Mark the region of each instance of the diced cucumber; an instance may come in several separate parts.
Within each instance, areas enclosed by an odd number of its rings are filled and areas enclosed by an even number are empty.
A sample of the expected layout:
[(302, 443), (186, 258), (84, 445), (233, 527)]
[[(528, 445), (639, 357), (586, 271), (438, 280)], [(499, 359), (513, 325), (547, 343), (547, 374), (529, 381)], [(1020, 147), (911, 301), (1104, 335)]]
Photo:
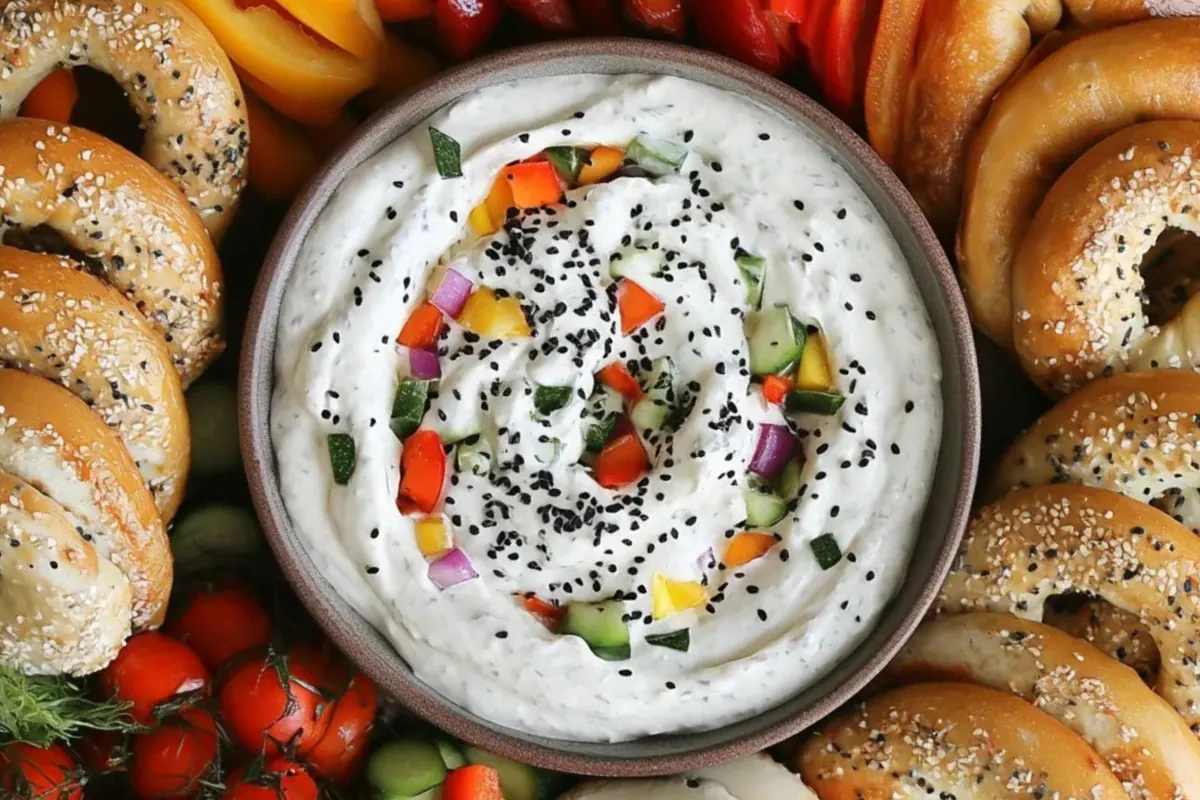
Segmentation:
[(838, 563), (842, 557), (842, 552), (832, 533), (824, 533), (810, 541), (810, 547), (820, 567), (824, 570), (828, 570)]
[(753, 375), (760, 376), (779, 373), (797, 361), (802, 355), (806, 336), (804, 327), (797, 322), (786, 305), (777, 307), (757, 313), (752, 320), (753, 327), (748, 338), (750, 370)]
[(744, 492), (744, 500), (746, 507), (746, 520), (748, 525), (755, 527), (768, 527), (780, 521), (787, 514), (787, 504), (783, 499), (767, 488), (754, 486), (747, 488)]
[(345, 433), (332, 433), (327, 435), (327, 445), (334, 482), (339, 485), (346, 485), (354, 473), (356, 465), (356, 446), (353, 437)]
[(467, 763), (465, 758), (459, 748), (454, 744), (446, 740), (438, 739), (436, 745), (447, 770), (453, 770), (465, 765)]
[(776, 480), (776, 493), (786, 502), (790, 502), (796, 499), (799, 495), (802, 482), (803, 460), (793, 458), (785, 464)]
[(647, 395), (670, 404), (674, 402), (675, 388), (678, 381), (678, 373), (671, 357), (664, 356), (654, 359), (651, 363), (651, 368), (645, 379), (643, 387)]
[(224, 384), (213, 382), (207, 382), (190, 388), (185, 397), (191, 434), (192, 451), (191, 472), (196, 476), (217, 474), (237, 467), (241, 460), (238, 434), (237, 397), (234, 389)]
[(591, 603), (570, 603), (567, 607), (562, 633), (578, 636), (588, 643), (595, 654), (606, 660), (624, 660), (629, 658), (629, 632), (624, 616), (624, 607), (622, 602), (617, 600), (610, 600)]
[(487, 766), (495, 769), (499, 776), (501, 791), (505, 800), (554, 800), (566, 786), (567, 777), (561, 774), (540, 769), (513, 761), (473, 746), (468, 745), (463, 748), (468, 763)]
[(560, 175), (572, 186), (576, 185), (582, 167), (587, 163), (590, 155), (589, 151), (580, 147), (568, 146), (553, 146), (545, 149), (546, 158)]
[(548, 465), (556, 463), (559, 459), (562, 453), (562, 443), (560, 439), (543, 434), (539, 434), (537, 438), (536, 445), (534, 449), (534, 456), (536, 460), (543, 464)]
[(760, 309), (765, 286), (766, 258), (752, 255), (743, 251), (739, 250), (735, 256), (735, 262), (739, 269), (746, 291), (747, 303), (755, 310)]
[(401, 739), (385, 743), (372, 754), (367, 764), (366, 775), (368, 783), (383, 797), (413, 797), (441, 784), (445, 779), (447, 768), (438, 747), (429, 742), (412, 739)]
[(650, 174), (657, 177), (679, 172), (689, 150), (681, 144), (670, 140), (652, 137), (642, 132), (631, 142), (626, 152), (627, 158)]
[(672, 406), (665, 402), (646, 396), (637, 402), (630, 413), (630, 420), (637, 431), (656, 430), (664, 428), (672, 413)]
[(623, 408), (623, 400), (619, 393), (604, 384), (597, 384), (592, 393), (582, 414), (584, 425), (584, 440), (586, 449), (590, 452), (599, 452), (608, 440)]
[(540, 414), (547, 415), (563, 407), (570, 401), (573, 391), (573, 386), (537, 386), (534, 393), (534, 406)]
[(466, 438), (456, 446), (456, 466), (459, 471), (468, 473), (481, 477), (487, 477), (490, 473), (493, 456), (490, 445), (483, 436), (476, 434)]
[(239, 561), (249, 561), (263, 552), (262, 534), (256, 519), (249, 511), (239, 507), (227, 505), (209, 505), (185, 515), (171, 530), (170, 543), (176, 570), (180, 572), (199, 572), (218, 567), (229, 567)]
[(616, 252), (610, 257), (609, 272), (611, 277), (616, 278), (635, 276), (654, 275), (662, 269), (665, 262), (661, 255), (656, 251), (645, 250), (629, 247)]
[(785, 394), (784, 405), (788, 411), (803, 413), (813, 413), (823, 415), (834, 415), (841, 408), (845, 401), (845, 397), (837, 392), (826, 392), (794, 389)]
[(418, 429), (425, 413), (431, 381), (405, 377), (400, 383), (394, 397), (389, 424), (394, 434), (402, 441)]
[(690, 645), (690, 629), (684, 628), (675, 631), (657, 634), (650, 634), (646, 635), (645, 640), (648, 644), (664, 647), (683, 652), (688, 652)]

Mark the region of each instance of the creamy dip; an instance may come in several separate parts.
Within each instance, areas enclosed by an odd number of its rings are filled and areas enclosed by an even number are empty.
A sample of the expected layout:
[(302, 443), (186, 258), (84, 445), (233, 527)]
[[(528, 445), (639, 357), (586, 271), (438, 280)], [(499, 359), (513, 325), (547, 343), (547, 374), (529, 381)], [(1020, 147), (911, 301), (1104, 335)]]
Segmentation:
[[(283, 495), (297, 533), (332, 586), (391, 641), (427, 685), (490, 721), (544, 736), (603, 741), (721, 726), (777, 705), (823, 675), (863, 640), (902, 581), (929, 492), (941, 430), (939, 363), (931, 324), (897, 244), (874, 206), (828, 153), (790, 122), (738, 95), (670, 77), (584, 75), (530, 80), (491, 87), (466, 96), (382, 150), (348, 176), (314, 226), (300, 255), (280, 314), (272, 427)], [(450, 455), (443, 511), (449, 531), (480, 577), (439, 591), (414, 540), (414, 521), (397, 511), (401, 445), (387, 426), (392, 399), (409, 361), (394, 337), (449, 262), (476, 283), (520, 297), (535, 332), (531, 338), (488, 342), (452, 323), (439, 344), (443, 378), (425, 424), (477, 426), (496, 442), (501, 467), (485, 478), (456, 470)], [(821, 328), (845, 404), (835, 416), (793, 415), (806, 456), (800, 502), (771, 530), (781, 541), (765, 555), (734, 571), (716, 563), (747, 517), (743, 494), (761, 423), (784, 421), (747, 372), (746, 294), (733, 259), (739, 250), (761, 255), (768, 263), (763, 309), (786, 303), (797, 318)], [(614, 359), (649, 359), (671, 355), (695, 403), (668, 447), (652, 447), (653, 467), (635, 486), (601, 488), (582, 465), (579, 412), (599, 369)], [(685, 144), (689, 152), (679, 174), (652, 180), (633, 176), (568, 191), (564, 205), (525, 215), (517, 231), (476, 239), (464, 230), (467, 217), (504, 165), (560, 144), (627, 144), (642, 132)], [(561, 604), (624, 598), (632, 651), (628, 661), (602, 661), (580, 637), (552, 633), (516, 601), (523, 592)], [(607, 294), (609, 256), (632, 243), (662, 252), (666, 267), (632, 276), (667, 305), (662, 319), (625, 337)], [(652, 621), (649, 586), (657, 574), (705, 583), (705, 605)], [(463, 178), (442, 179), (434, 168), (429, 125), (461, 143)], [(335, 484), (325, 443), (332, 432), (353, 436), (358, 460), (347, 485)], [(571, 402), (547, 419), (532, 412), (529, 384), (572, 386)], [(809, 544), (824, 533), (834, 536), (844, 557), (822, 570)], [(644, 636), (691, 628), (688, 652), (649, 645)]]
[(658, 779), (594, 781), (580, 785), (561, 800), (816, 800), (816, 796), (798, 777), (768, 757), (760, 754), (719, 766), (698, 770), (679, 777)]

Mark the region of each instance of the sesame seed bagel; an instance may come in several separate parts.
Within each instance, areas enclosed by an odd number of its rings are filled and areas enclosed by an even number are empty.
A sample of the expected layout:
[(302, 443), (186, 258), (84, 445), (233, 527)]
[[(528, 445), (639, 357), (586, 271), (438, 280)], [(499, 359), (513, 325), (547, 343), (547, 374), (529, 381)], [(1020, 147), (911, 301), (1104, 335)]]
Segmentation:
[(131, 304), (105, 283), (74, 266), (69, 259), (0, 247), (0, 362), (58, 382), (85, 401), (118, 436), (133, 457), (164, 518), (170, 520), (181, 501), (188, 469), (190, 436), (182, 388), (163, 343)]
[(0, 117), (15, 117), (24, 99), (45, 76), (62, 64), (70, 67), (88, 65), (110, 74), (123, 89), (146, 130), (143, 157), (175, 182), (193, 205), (214, 237), (219, 238), (231, 221), (245, 183), (248, 134), (243, 95), (232, 66), (211, 33), (186, 7), (174, 0), (8, 0), (0, 14)]
[(1190, 302), (1160, 328), (1150, 324), (1141, 302), (1146, 284), (1139, 266), (1167, 227), (1200, 232), (1200, 162), (1200, 121), (1160, 121), (1131, 126), (1113, 134), (1079, 158), (1052, 187), (1036, 213), (1016, 257), (1013, 274), (1014, 330), (1016, 350), (1029, 377), (1054, 394), (1068, 394), (1098, 376), (1127, 370), (1192, 367), (1200, 364), (1200, 302)]
[(1154, 119), (1200, 119), (1200, 83), (1195, 78), (1195, 66), (1200, 60), (1200, 18), (1147, 20), (1085, 35), (1064, 45), (1009, 85), (997, 97), (969, 149), (964, 180), (963, 207), (957, 246), (960, 277), (977, 325), (998, 344), (1013, 347), (1013, 310), (1011, 275), (1017, 251), (1050, 184), (1085, 151), (1109, 135), (1131, 124)]
[(103, 668), (113, 659), (130, 633), (131, 589), (123, 573), (77, 533), (70, 515), (57, 503), (15, 477), (0, 471), (0, 663), (28, 674), (89, 674)]
[(825, 725), (801, 750), (796, 765), (806, 783), (824, 800), (879, 800), (909, 797), (954, 798), (976, 800), (1024, 797), (1063, 800), (1104, 800), (1128, 797), (1101, 757), (1072, 731), (1047, 714), (1011, 694), (968, 684), (922, 683), (895, 689), (870, 699)]
[(1075, 638), (1087, 641), (1099, 650), (1135, 671), (1145, 684), (1152, 685), (1156, 682), (1160, 665), (1160, 657), (1153, 639), (1141, 625), (1137, 616), (1102, 601), (1089, 599), (1074, 609), (1058, 606), (1047, 606), (1042, 622)]
[(224, 346), (220, 336), (222, 301), (221, 269), (216, 252), (198, 216), (172, 184), (142, 160), (109, 140), (80, 128), (60, 127), (34, 120), (17, 119), (0, 122), (0, 223), (26, 231), (45, 225), (57, 232), (70, 248), (86, 257), (109, 282), (132, 300), (165, 341), (186, 386), (218, 356)]
[(1079, 735), (1103, 757), (1132, 800), (1160, 798), (1200, 798), (1200, 743), (1177, 713), (1142, 682), (1136, 673), (1088, 644), (1051, 627), (1005, 614), (978, 613), (946, 616), (922, 625), (897, 659), (886, 669), (882, 680), (890, 685), (932, 681), (965, 681), (1016, 694), (1053, 717)]
[(76, 521), (77, 531), (103, 557), (121, 569), (133, 589), (133, 628), (157, 627), (163, 621), (172, 584), (172, 557), (163, 522), (134, 461), (115, 433), (77, 397), (51, 381), (13, 369), (0, 369), (0, 470), (26, 482), (61, 505)]
[(937, 612), (958, 613), (974, 610), (1005, 612), (1040, 622), (1047, 600), (1053, 595), (1074, 592), (1092, 594), (1136, 616), (1158, 646), (1162, 664), (1154, 690), (1182, 715), (1195, 734), (1200, 728), (1200, 540), (1164, 513), (1114, 492), (1078, 486), (1054, 485), (1020, 490), (980, 510), (964, 537), (962, 548), (935, 605)]

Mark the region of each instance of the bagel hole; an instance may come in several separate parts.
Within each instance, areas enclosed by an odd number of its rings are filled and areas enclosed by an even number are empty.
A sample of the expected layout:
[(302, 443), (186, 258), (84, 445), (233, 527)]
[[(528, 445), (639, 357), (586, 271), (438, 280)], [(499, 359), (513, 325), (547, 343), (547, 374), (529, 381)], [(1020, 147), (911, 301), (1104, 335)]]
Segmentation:
[(1161, 658), (1156, 644), (1148, 631), (1139, 621), (1137, 615), (1114, 606), (1098, 596), (1079, 591), (1052, 596), (1046, 603), (1043, 622), (1077, 638), (1087, 640), (1099, 649), (1135, 670), (1144, 683), (1152, 687), (1157, 683)]
[(102, 265), (94, 258), (86, 255), (81, 251), (67, 242), (59, 231), (45, 224), (41, 224), (32, 228), (13, 226), (6, 227), (0, 237), (0, 243), (14, 248), (41, 253), (49, 253), (66, 256), (77, 262), (86, 266), (93, 274), (103, 275)]
[(107, 73), (85, 66), (72, 69), (81, 96), (71, 115), (71, 123), (104, 136), (135, 153), (141, 153), (145, 136), (140, 120), (118, 83)]
[(1140, 269), (1144, 284), (1142, 299), (1144, 312), (1150, 324), (1160, 326), (1175, 317), (1190, 298), (1200, 287), (1200, 238), (1191, 232), (1169, 226), (1160, 235), (1143, 260)]

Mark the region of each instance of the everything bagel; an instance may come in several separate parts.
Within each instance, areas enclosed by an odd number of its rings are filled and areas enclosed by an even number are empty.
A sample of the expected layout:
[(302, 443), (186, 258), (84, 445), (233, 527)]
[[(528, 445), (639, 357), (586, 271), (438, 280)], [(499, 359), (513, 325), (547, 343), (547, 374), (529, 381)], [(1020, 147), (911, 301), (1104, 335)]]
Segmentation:
[(978, 611), (1007, 612), (1026, 619), (1041, 621), (1047, 600), (1055, 594), (1074, 592), (1094, 595), (1136, 616), (1158, 647), (1162, 663), (1154, 690), (1178, 712), (1194, 733), (1200, 734), (1200, 540), (1165, 514), (1111, 491), (1055, 484), (1017, 491), (980, 511), (967, 530), (960, 553), (934, 606), (939, 614)]
[(143, 313), (165, 341), (186, 386), (206, 368), (224, 348), (220, 335), (222, 300), (221, 270), (216, 251), (200, 220), (175, 186), (141, 159), (102, 137), (79, 128), (59, 127), (35, 120), (17, 119), (0, 122), (0, 212), (4, 225), (28, 232), (41, 225), (53, 229), (72, 250), (82, 254)]
[(45, 76), (58, 66), (91, 66), (110, 74), (123, 89), (146, 129), (143, 157), (178, 185), (216, 238), (230, 223), (245, 182), (249, 135), (243, 95), (231, 65), (212, 35), (188, 9), (171, 0), (8, 0), (0, 16), (0, 117), (15, 117), (24, 99)]

